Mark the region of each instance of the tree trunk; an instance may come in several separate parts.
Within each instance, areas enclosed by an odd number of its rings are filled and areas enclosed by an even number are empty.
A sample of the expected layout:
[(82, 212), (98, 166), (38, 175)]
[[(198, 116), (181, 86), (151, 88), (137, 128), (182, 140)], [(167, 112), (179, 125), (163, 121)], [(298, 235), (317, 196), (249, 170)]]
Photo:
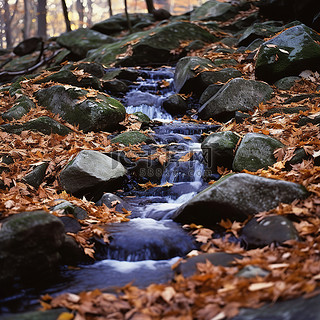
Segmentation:
[(79, 27), (83, 27), (84, 25), (84, 8), (83, 4), (81, 0), (77, 0), (76, 3), (76, 8), (79, 18)]
[(108, 0), (109, 11), (109, 15), (110, 17), (113, 16), (112, 8), (112, 4), (111, 0)]
[(63, 11), (66, 27), (66, 31), (69, 32), (71, 31), (71, 26), (70, 21), (68, 15), (68, 10), (66, 5), (66, 1), (65, 0), (61, 0)]
[(5, 31), (5, 32), (7, 48), (11, 48), (12, 46), (12, 38), (11, 31), (10, 14), (10, 10), (8, 0), (4, 0), (3, 7), (4, 5), (4, 21), (5, 27), (4, 25)]
[(87, 6), (88, 10), (86, 18), (87, 26), (90, 27), (92, 26), (92, 0), (87, 0)]
[(148, 13), (153, 13), (155, 9), (154, 7), (153, 0), (145, 0), (147, 8)]
[(128, 28), (130, 33), (132, 33), (132, 27), (131, 22), (128, 11), (127, 0), (124, 0), (125, 8), (125, 12), (127, 20)]
[(37, 15), (38, 17), (37, 22), (38, 20), (38, 36), (42, 37), (42, 38), (44, 41), (47, 37), (47, 24), (46, 17), (47, 13), (46, 4), (46, 0), (38, 0)]
[(23, 38), (24, 40), (30, 38), (31, 22), (31, 11), (30, 0), (24, 0), (24, 21)]

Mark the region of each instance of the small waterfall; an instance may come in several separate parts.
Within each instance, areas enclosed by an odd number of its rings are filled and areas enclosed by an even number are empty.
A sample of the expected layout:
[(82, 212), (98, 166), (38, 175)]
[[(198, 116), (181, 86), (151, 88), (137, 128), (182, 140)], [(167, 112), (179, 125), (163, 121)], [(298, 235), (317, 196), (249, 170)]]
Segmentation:
[[(165, 68), (150, 72), (145, 71), (137, 80), (134, 86), (132, 86), (130, 91), (126, 94), (124, 101), (127, 113), (131, 114), (135, 112), (142, 112), (147, 115), (150, 119), (165, 120), (173, 120), (172, 116), (161, 107), (163, 102), (169, 95), (173, 94), (173, 71), (168, 68)], [(158, 94), (161, 89), (161, 95)]]

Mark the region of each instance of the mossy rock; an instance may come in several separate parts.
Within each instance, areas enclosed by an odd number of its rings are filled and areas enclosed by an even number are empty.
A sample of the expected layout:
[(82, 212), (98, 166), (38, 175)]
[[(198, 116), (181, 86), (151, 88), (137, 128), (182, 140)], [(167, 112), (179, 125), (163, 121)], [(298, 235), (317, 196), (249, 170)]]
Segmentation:
[(30, 108), (34, 108), (35, 106), (34, 102), (28, 97), (24, 95), (16, 99), (14, 106), (5, 112), (1, 114), (1, 116), (4, 120), (8, 120), (10, 121), (14, 119), (18, 120), (19, 119), (20, 119), (25, 115), (32, 109)]
[(66, 121), (74, 125), (79, 125), (79, 128), (84, 131), (103, 131), (114, 130), (120, 122), (124, 120), (126, 112), (124, 107), (118, 100), (114, 99), (107, 95), (102, 93), (97, 93), (96, 97), (87, 97), (88, 91), (75, 87), (66, 87), (58, 85), (43, 89), (35, 93), (40, 105), (45, 107), (52, 112), (61, 116)]
[(274, 155), (274, 151), (279, 148), (283, 148), (284, 146), (281, 142), (276, 139), (266, 135), (257, 133), (249, 133), (244, 136), (236, 152), (232, 166), (234, 171), (243, 171), (241, 170), (256, 171), (262, 168), (266, 168), (273, 165), (276, 161)]
[(138, 117), (138, 121), (139, 121), (143, 124), (148, 125), (151, 121), (151, 119), (145, 114), (142, 112), (139, 111), (135, 112), (132, 114)]
[(3, 131), (16, 134), (20, 134), (23, 131), (32, 130), (30, 131), (40, 132), (44, 134), (49, 135), (53, 133), (64, 136), (71, 132), (72, 130), (51, 118), (46, 116), (43, 116), (36, 119), (27, 122), (22, 124), (5, 124), (0, 126)]
[(111, 43), (115, 42), (115, 39), (109, 36), (103, 34), (99, 32), (86, 28), (80, 28), (75, 30), (61, 34), (57, 39), (58, 44), (68, 49), (75, 55), (80, 58), (85, 58), (89, 50), (97, 48), (107, 43)]
[(127, 146), (132, 145), (144, 143), (153, 143), (155, 142), (153, 138), (150, 137), (139, 131), (128, 131), (120, 134), (111, 140), (111, 143), (117, 143), (122, 144)]

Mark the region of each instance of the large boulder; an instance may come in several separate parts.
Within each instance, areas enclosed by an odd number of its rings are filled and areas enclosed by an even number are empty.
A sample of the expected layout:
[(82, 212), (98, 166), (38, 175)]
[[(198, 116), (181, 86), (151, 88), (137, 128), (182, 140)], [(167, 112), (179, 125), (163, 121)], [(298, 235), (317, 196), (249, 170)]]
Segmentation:
[(212, 133), (202, 142), (201, 147), (206, 165), (211, 171), (216, 172), (217, 170), (217, 166), (222, 166), (226, 168), (231, 168), (234, 157), (234, 151), (240, 138), (238, 135), (230, 131), (226, 131), (224, 132)]
[(284, 77), (291, 76), (298, 76), (301, 72), (305, 70), (320, 71), (319, 58), (320, 60), (320, 47), (319, 43), (320, 39), (320, 35), (308, 27), (302, 24), (300, 24), (285, 30), (275, 37), (268, 41), (264, 42), (261, 46), (257, 57), (255, 69), (255, 76), (259, 79), (272, 83)]
[[(136, 33), (133, 34), (116, 43), (105, 45), (96, 50), (91, 50), (86, 60), (91, 61), (99, 62), (106, 65), (116, 62), (116, 65), (126, 66), (147, 65), (166, 63), (177, 60), (181, 57), (180, 53), (175, 53), (175, 50), (181, 49), (180, 48), (181, 41), (196, 40), (201, 40), (208, 43), (214, 42), (218, 40), (216, 37), (206, 30), (190, 22), (175, 22), (164, 26), (160, 26), (150, 30)], [(125, 52), (129, 49), (129, 52)]]
[(276, 161), (274, 155), (274, 151), (279, 148), (283, 148), (284, 146), (281, 142), (276, 139), (264, 134), (256, 133), (247, 133), (242, 140), (236, 152), (233, 163), (233, 170), (238, 171), (246, 170), (251, 171), (256, 171), (262, 168), (266, 168), (273, 165)]
[(118, 101), (103, 93), (96, 93), (96, 97), (89, 96), (89, 91), (83, 90), (77, 87), (57, 85), (44, 89), (40, 90), (35, 94), (39, 104), (54, 113), (59, 115), (66, 121), (74, 125), (79, 125), (79, 128), (84, 131), (97, 131), (102, 130), (106, 131), (115, 129), (120, 122), (124, 120), (126, 112), (124, 106)]
[(250, 80), (246, 80), (242, 78), (235, 78), (226, 83), (215, 95), (204, 104), (200, 108), (198, 112), (200, 118), (203, 119), (216, 118), (220, 120), (227, 120), (233, 117), (236, 111), (251, 111), (262, 102), (267, 101), (271, 96), (273, 92), (272, 88), (266, 83), (260, 81)]
[(122, 144), (126, 146), (144, 143), (152, 143), (156, 141), (151, 137), (139, 131), (133, 131), (127, 131), (120, 134), (115, 137), (110, 141), (113, 143), (117, 143)]
[[(113, 35), (119, 33), (124, 30), (128, 30), (128, 22), (125, 14), (120, 13), (112, 16), (105, 20), (99, 22), (93, 25), (91, 29), (107, 35)], [(155, 20), (152, 14), (142, 13), (137, 13), (133, 14), (129, 14), (131, 24), (135, 29), (135, 25), (145, 25), (152, 24)]]
[(243, 173), (229, 175), (219, 180), (211, 186), (204, 190), (180, 207), (173, 215), (173, 220), (184, 224), (194, 223), (203, 225), (207, 227), (214, 227), (216, 223), (226, 219), (242, 221), (259, 212), (266, 211), (276, 207), (280, 203), (290, 203), (295, 200), (306, 197), (308, 193), (304, 187), (295, 183), (280, 180), (270, 179), (249, 174)]
[(35, 211), (33, 212), (26, 212), (13, 215), (4, 222), (0, 231), (0, 280), (1, 286), (5, 283), (9, 283), (15, 279), (28, 280), (32, 280), (39, 283), (56, 272), (61, 259), (60, 250), (65, 240), (65, 233), (63, 223), (56, 217), (44, 211)]
[(211, 60), (194, 56), (196, 57), (189, 56), (180, 59), (177, 64), (175, 69), (174, 80), (174, 84), (176, 92), (181, 93), (187, 93), (194, 92), (201, 93), (207, 87), (200, 83), (197, 78), (198, 75), (206, 70), (211, 69), (215, 67), (214, 63)]
[(263, 219), (259, 221), (254, 218), (247, 223), (242, 230), (241, 235), (241, 239), (243, 243), (248, 248), (253, 248), (262, 247), (273, 244), (280, 244), (288, 240), (299, 240), (299, 235), (296, 229), (291, 221), (287, 218), (283, 216), (277, 215), (271, 215), (273, 216), (268, 216)]
[(237, 7), (231, 5), (233, 4), (230, 3), (222, 2), (215, 0), (210, 0), (193, 10), (190, 16), (190, 20), (192, 21), (196, 21), (200, 20), (204, 21), (213, 20), (227, 20), (234, 16), (238, 10), (237, 11)]
[(123, 180), (126, 174), (126, 170), (121, 163), (97, 151), (91, 150), (81, 150), (78, 154), (60, 173), (60, 181), (63, 188), (68, 192), (78, 196), (88, 195), (91, 198), (96, 200), (100, 199), (104, 191), (111, 191), (116, 189)]
[(75, 30), (61, 34), (57, 39), (58, 44), (70, 50), (74, 55), (80, 59), (85, 58), (89, 50), (97, 48), (107, 43), (111, 43), (115, 42), (115, 39), (111, 37), (90, 29), (84, 28), (80, 28)]

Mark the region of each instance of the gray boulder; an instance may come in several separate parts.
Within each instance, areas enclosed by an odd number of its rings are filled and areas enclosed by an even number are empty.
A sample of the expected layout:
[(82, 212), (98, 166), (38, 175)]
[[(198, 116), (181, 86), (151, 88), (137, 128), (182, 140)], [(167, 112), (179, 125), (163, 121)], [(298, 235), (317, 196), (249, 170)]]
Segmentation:
[(44, 162), (33, 168), (33, 169), (31, 172), (24, 176), (23, 180), (28, 184), (34, 187), (34, 188), (38, 188), (43, 181), (45, 177), (46, 171), (49, 165), (49, 163), (48, 162)]
[(100, 198), (104, 190), (105, 191), (110, 191), (116, 189), (125, 176), (126, 174), (126, 170), (121, 163), (97, 151), (89, 150), (81, 150), (78, 154), (60, 173), (60, 181), (62, 186), (66, 191), (78, 196), (88, 195), (92, 198)]
[(285, 30), (277, 36), (266, 42), (261, 46), (257, 57), (255, 69), (255, 76), (259, 79), (272, 83), (286, 76), (298, 76), (301, 72), (305, 70), (320, 71), (319, 61), (320, 57), (320, 47), (319, 43), (320, 39), (320, 35), (305, 25), (301, 24)]
[(269, 210), (276, 207), (280, 203), (290, 203), (296, 199), (300, 199), (305, 197), (309, 194), (304, 187), (295, 183), (280, 180), (270, 179), (243, 173), (238, 173), (225, 176), (181, 206), (173, 215), (173, 220), (184, 224), (194, 223), (203, 225), (207, 227), (214, 227), (216, 223), (226, 219), (243, 221), (256, 213)]
[(104, 204), (109, 208), (115, 208), (116, 210), (117, 211), (122, 213), (124, 211), (131, 211), (131, 207), (126, 201), (114, 194), (110, 193), (104, 193), (102, 197), (96, 203), (96, 205), (100, 206)]
[(202, 72), (206, 70), (211, 69), (215, 67), (214, 63), (208, 59), (197, 57), (190, 57), (185, 57), (179, 60), (176, 66), (175, 70), (174, 79), (174, 83), (176, 92), (181, 93), (188, 93), (193, 92), (202, 93), (206, 86), (198, 82), (197, 76)]
[(38, 118), (31, 120), (25, 123), (18, 124), (5, 124), (0, 126), (0, 129), (6, 132), (17, 134), (19, 134), (23, 131), (32, 130), (30, 131), (40, 132), (44, 134), (49, 135), (53, 133), (64, 136), (71, 132), (72, 130), (55, 120), (47, 116), (43, 116)]
[(163, 101), (162, 106), (169, 114), (174, 115), (184, 115), (186, 112), (188, 108), (188, 104), (185, 98), (178, 94), (175, 94), (168, 97)]
[(233, 117), (236, 111), (251, 111), (262, 102), (267, 101), (273, 92), (272, 88), (264, 82), (252, 80), (246, 80), (242, 78), (235, 78), (226, 83), (215, 95), (204, 104), (200, 108), (198, 112), (200, 118), (203, 119), (215, 118), (221, 120), (228, 120)]
[(75, 55), (81, 59), (86, 57), (89, 50), (97, 48), (107, 43), (111, 43), (115, 42), (115, 39), (111, 37), (90, 29), (84, 28), (80, 28), (73, 31), (64, 33), (60, 35), (57, 39), (58, 44), (68, 49)]
[(276, 149), (284, 147), (282, 143), (276, 139), (264, 134), (256, 133), (249, 133), (244, 136), (236, 152), (232, 166), (234, 171), (241, 171), (245, 169), (249, 171), (256, 171), (262, 168), (266, 168), (273, 165), (276, 161), (274, 156), (274, 152)]
[(233, 154), (238, 142), (240, 138), (238, 135), (230, 131), (226, 131), (224, 132), (212, 133), (202, 142), (201, 147), (206, 165), (213, 171), (216, 172), (218, 166), (222, 166), (226, 168), (231, 168), (234, 156)]
[(255, 218), (251, 219), (244, 227), (241, 234), (241, 239), (245, 244), (247, 248), (252, 248), (263, 247), (274, 243), (276, 244), (280, 244), (288, 240), (299, 240), (299, 235), (292, 222), (288, 218), (279, 215), (275, 216), (268, 216), (258, 222)]
[(102, 93), (97, 93), (95, 97), (86, 97), (89, 93), (88, 91), (75, 87), (57, 85), (44, 89), (40, 90), (36, 93), (36, 97), (40, 105), (46, 108), (52, 112), (59, 115), (66, 121), (74, 125), (79, 125), (79, 129), (87, 132), (90, 131), (106, 131), (115, 129), (119, 123), (124, 120), (126, 112), (124, 106), (118, 101)]
[[(88, 61), (93, 61), (108, 65), (115, 62), (117, 66), (125, 66), (148, 65), (177, 61), (181, 57), (180, 53), (175, 53), (175, 50), (180, 50), (181, 41), (194, 40), (201, 40), (208, 43), (214, 42), (218, 40), (214, 35), (202, 28), (192, 23), (180, 21), (161, 26), (145, 31), (135, 33), (130, 35), (115, 43), (104, 45), (95, 50), (90, 51), (86, 59)], [(130, 54), (126, 53), (127, 49), (130, 49)]]
[(191, 21), (196, 21), (200, 20), (204, 21), (209, 20), (227, 20), (229, 19), (236, 14), (237, 10), (236, 7), (233, 6), (229, 3), (222, 2), (214, 0), (211, 0), (206, 2), (194, 10), (192, 12), (190, 18)]
[(273, 84), (279, 89), (282, 90), (289, 90), (295, 83), (301, 79), (300, 77), (294, 76), (288, 76), (290, 77), (285, 77), (281, 79), (280, 79)]
[(60, 250), (65, 239), (65, 234), (64, 227), (61, 221), (56, 217), (43, 211), (36, 211), (32, 212), (26, 212), (13, 215), (4, 222), (0, 231), (0, 283), (9, 283), (17, 278), (24, 280), (36, 279), (40, 281), (56, 272), (61, 259)]
[(34, 102), (28, 97), (24, 95), (23, 95), (16, 99), (14, 104), (10, 109), (5, 112), (1, 114), (1, 116), (4, 120), (8, 120), (10, 121), (14, 119), (18, 120), (19, 119), (21, 118), (31, 110), (31, 108), (34, 108), (35, 106)]

